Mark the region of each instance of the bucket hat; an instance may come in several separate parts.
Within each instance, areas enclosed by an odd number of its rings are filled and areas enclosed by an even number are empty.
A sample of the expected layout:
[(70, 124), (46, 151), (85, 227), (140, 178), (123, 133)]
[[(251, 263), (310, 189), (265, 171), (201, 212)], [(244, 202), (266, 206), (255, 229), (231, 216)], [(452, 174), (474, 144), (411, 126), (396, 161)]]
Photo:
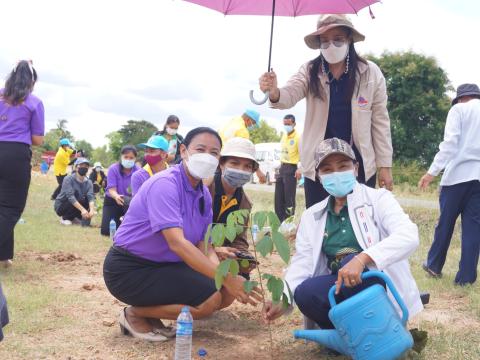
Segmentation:
[(462, 84), (457, 88), (457, 92), (456, 96), (452, 101), (452, 105), (455, 105), (461, 97), (468, 96), (478, 96), (480, 99), (480, 91), (479, 87), (475, 84)]
[(250, 140), (243, 138), (238, 137), (234, 137), (227, 141), (224, 145), (221, 154), (221, 159), (228, 157), (235, 157), (248, 159), (254, 161), (254, 172), (258, 169), (259, 165), (256, 159), (255, 154), (255, 146)]
[(146, 147), (155, 149), (159, 149), (164, 151), (168, 151), (169, 146), (168, 142), (163, 136), (159, 135), (154, 135), (150, 137), (146, 143), (139, 144), (138, 147), (142, 149), (146, 148)]
[(338, 27), (345, 27), (351, 29), (353, 42), (363, 41), (366, 37), (354, 28), (353, 24), (347, 16), (342, 14), (324, 14), (319, 17), (317, 23), (317, 30), (314, 32), (304, 37), (304, 39), (307, 46), (312, 49), (320, 49), (320, 41), (319, 36), (323, 34), (327, 31), (333, 28)]
[(260, 120), (260, 113), (256, 111), (251, 109), (247, 109), (244, 114), (246, 115), (254, 121), (257, 126)]
[(67, 138), (62, 138), (59, 142), (60, 146), (72, 146), (72, 145), (69, 139)]

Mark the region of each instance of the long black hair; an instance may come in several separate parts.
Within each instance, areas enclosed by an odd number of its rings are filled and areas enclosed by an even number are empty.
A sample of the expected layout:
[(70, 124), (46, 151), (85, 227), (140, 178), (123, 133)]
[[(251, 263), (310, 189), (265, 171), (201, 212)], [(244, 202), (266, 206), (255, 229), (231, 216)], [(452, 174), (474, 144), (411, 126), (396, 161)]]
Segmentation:
[(197, 127), (188, 132), (186, 136), (183, 141), (184, 146), (188, 148), (188, 147), (195, 137), (202, 134), (207, 133), (212, 135), (217, 138), (220, 144), (220, 148), (222, 148), (223, 144), (222, 145), (222, 140), (218, 132), (209, 127)]
[(180, 118), (179, 120), (178, 116), (172, 114), (168, 116), (162, 132), (164, 134), (166, 133), (166, 129), (167, 125), (169, 125), (175, 123), (180, 124)]
[[(323, 72), (322, 62), (328, 65), (328, 64), (321, 54), (318, 57), (310, 61), (308, 67), (309, 76), (308, 83), (308, 90), (313, 96), (322, 100), (325, 100), (325, 90), (321, 86), (318, 77), (319, 71)], [(348, 83), (346, 96), (348, 101), (352, 99), (356, 83), (356, 75), (359, 71), (358, 64), (361, 63), (367, 64), (367, 61), (357, 53), (353, 41), (349, 46), (349, 53), (348, 72), (346, 75), (348, 78)], [(348, 33), (348, 38), (351, 39), (351, 29), (345, 28)]]
[(24, 101), (26, 97), (30, 94), (37, 79), (37, 71), (34, 69), (30, 60), (20, 60), (7, 78), (2, 96), (6, 102), (12, 105), (17, 105)]

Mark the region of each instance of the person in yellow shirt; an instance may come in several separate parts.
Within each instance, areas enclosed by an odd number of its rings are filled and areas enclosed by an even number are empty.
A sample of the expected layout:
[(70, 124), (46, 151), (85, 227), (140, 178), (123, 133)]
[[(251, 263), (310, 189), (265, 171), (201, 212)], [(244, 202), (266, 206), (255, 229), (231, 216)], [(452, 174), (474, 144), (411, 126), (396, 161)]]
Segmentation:
[(74, 151), (71, 143), (68, 138), (64, 138), (60, 140), (60, 146), (56, 154), (54, 161), (54, 173), (56, 177), (58, 185), (51, 197), (51, 200), (55, 200), (58, 195), (61, 191), (63, 181), (67, 174), (67, 168), (70, 162), (70, 158)]
[[(248, 140), (250, 139), (250, 131), (252, 131), (259, 126), (260, 118), (260, 114), (256, 111), (251, 109), (247, 109), (241, 116), (234, 118), (219, 130), (218, 132), (222, 140), (222, 143), (225, 144), (229, 140), (236, 137), (244, 138)], [(266, 176), (259, 168), (255, 171), (259, 180), (262, 184), (266, 182)]]
[(276, 176), (275, 193), (275, 211), (281, 222), (289, 217), (294, 215), (295, 211), (295, 204), (297, 181), (301, 176), (298, 166), (300, 160), (299, 149), (299, 142), (300, 136), (295, 129), (296, 124), (294, 115), (289, 114), (285, 116), (283, 120), (285, 132), (281, 139), (281, 165)]

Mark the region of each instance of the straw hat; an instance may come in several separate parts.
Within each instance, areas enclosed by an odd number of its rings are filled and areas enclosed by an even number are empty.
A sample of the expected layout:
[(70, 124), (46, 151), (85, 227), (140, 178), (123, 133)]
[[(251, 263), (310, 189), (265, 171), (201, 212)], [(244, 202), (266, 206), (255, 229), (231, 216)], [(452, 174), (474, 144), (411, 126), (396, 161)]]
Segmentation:
[(304, 38), (306, 45), (312, 49), (320, 49), (320, 41), (319, 36), (323, 34), (327, 31), (336, 27), (345, 27), (351, 29), (353, 42), (363, 41), (366, 37), (355, 29), (352, 23), (346, 15), (338, 14), (325, 14), (320, 16), (317, 22), (317, 31), (314, 32), (308, 35)]

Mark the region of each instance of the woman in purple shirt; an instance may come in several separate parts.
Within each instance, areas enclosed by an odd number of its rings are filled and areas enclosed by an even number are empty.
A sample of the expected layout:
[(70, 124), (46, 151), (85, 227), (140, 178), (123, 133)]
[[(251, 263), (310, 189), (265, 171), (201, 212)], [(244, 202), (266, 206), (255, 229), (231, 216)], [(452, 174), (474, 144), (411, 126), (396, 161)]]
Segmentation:
[(248, 294), (243, 289), (244, 278), (228, 275), (220, 292), (216, 289), (214, 279), (219, 260), (211, 244), (207, 246), (207, 254), (205, 254), (204, 237), (212, 218), (212, 200), (207, 188), (200, 180), (213, 176), (217, 168), (222, 144), (218, 133), (209, 128), (195, 128), (187, 135), (181, 146), (182, 163), (156, 174), (144, 183), (132, 201), (128, 212), (114, 239), (114, 244), (107, 255), (104, 264), (104, 279), (107, 287), (114, 297), (130, 306), (121, 311), (119, 321), (122, 332), (149, 341), (165, 341), (171, 334), (163, 326), (161, 319), (175, 320), (184, 305), (188, 305), (194, 319), (207, 317), (215, 311), (228, 306), (236, 299), (244, 303), (254, 303), (261, 300), (258, 289)]
[(116, 227), (120, 227), (121, 219), (125, 214), (128, 208), (132, 196), (131, 181), (133, 173), (140, 169), (136, 164), (137, 150), (133, 145), (125, 145), (121, 150), (121, 157), (120, 161), (111, 165), (107, 174), (107, 183), (103, 208), (102, 215), (101, 234), (105, 236), (109, 236), (109, 224), (112, 219), (116, 222)]
[(30, 61), (23, 60), (18, 62), (7, 78), (4, 89), (0, 90), (0, 163), (4, 164), (0, 168), (0, 266), (11, 266), (14, 253), (14, 228), (22, 213), (25, 208), (31, 176), (31, 145), (39, 145), (43, 144), (44, 128), (44, 108), (41, 100), (32, 94), (33, 89), (37, 78), (37, 74)]

